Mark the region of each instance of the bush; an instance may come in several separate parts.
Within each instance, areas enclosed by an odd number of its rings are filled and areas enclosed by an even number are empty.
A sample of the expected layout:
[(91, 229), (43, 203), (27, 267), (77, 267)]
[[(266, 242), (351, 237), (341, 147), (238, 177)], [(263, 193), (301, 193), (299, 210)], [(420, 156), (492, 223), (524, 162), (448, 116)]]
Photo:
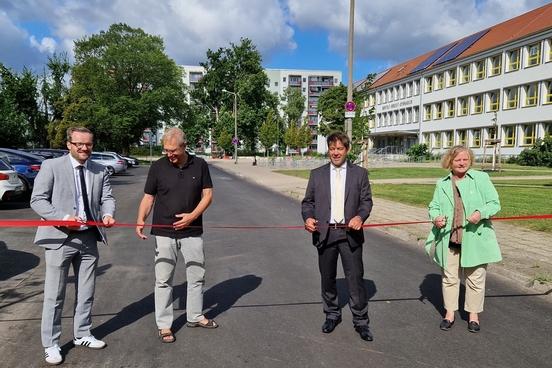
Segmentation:
[(420, 161), (424, 159), (429, 159), (431, 158), (431, 154), (428, 150), (428, 148), (426, 144), (414, 144), (406, 151), (406, 155), (412, 160), (416, 161)]
[(516, 159), (517, 163), (524, 166), (543, 166), (552, 167), (552, 136), (547, 135), (544, 139), (538, 139), (535, 143), (532, 148), (528, 149), (524, 149)]

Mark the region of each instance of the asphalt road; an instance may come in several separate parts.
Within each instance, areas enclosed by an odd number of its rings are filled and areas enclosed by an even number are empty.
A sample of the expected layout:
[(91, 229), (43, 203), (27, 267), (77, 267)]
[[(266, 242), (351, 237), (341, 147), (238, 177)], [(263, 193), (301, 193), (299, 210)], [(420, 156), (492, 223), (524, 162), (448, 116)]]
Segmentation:
[[(320, 298), (316, 253), (304, 230), (224, 230), (211, 227), (221, 225), (301, 225), (299, 203), (211, 168), (215, 189), (214, 201), (204, 218), (207, 271), (204, 303), (208, 317), (215, 318), (221, 327), (215, 330), (191, 329), (185, 326), (185, 274), (182, 259), (178, 263), (175, 279), (175, 344), (162, 344), (157, 338), (153, 312), (153, 237), (141, 242), (134, 234), (133, 228), (109, 229), (110, 247), (102, 247), (93, 315), (94, 335), (108, 342), (108, 347), (100, 352), (72, 346), (72, 310), (74, 295), (73, 284), (68, 289), (64, 312), (62, 340), (65, 366), (84, 367), (337, 367), (551, 367), (552, 305), (549, 298), (529, 293), (490, 275), (487, 284), (486, 310), (481, 316), (482, 333), (469, 334), (464, 313), (449, 333), (438, 330), (442, 308), (439, 270), (417, 249), (394, 238), (367, 229), (364, 251), (366, 285), (370, 299), (370, 319), (375, 341), (365, 342), (353, 331), (342, 272), (339, 273), (340, 300), (344, 308), (343, 321), (332, 334), (322, 334), (320, 328), (324, 319)], [(39, 333), (44, 269), (42, 250), (31, 244), (35, 229), (0, 229), (0, 367), (44, 367)], [(112, 181), (118, 205), (117, 220), (122, 223), (134, 223), (147, 168), (130, 169), (127, 175), (114, 177)], [(36, 218), (25, 203), (0, 204), (0, 219)]]

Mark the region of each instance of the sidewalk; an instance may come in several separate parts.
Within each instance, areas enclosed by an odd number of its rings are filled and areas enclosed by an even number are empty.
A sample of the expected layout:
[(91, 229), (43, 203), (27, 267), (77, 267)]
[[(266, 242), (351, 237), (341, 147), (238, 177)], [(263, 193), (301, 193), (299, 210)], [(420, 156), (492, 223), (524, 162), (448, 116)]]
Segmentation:
[[(490, 272), (505, 276), (524, 286), (530, 287), (539, 292), (545, 292), (551, 290), (551, 284), (542, 285), (535, 279), (542, 275), (552, 275), (552, 234), (535, 231), (496, 221), (494, 224), (504, 260), (496, 264), (489, 265)], [(253, 160), (247, 157), (240, 157), (236, 165), (233, 160), (207, 159), (208, 163), (227, 172), (296, 199), (300, 201), (304, 196), (307, 180), (273, 172), (269, 167), (252, 166)], [(367, 223), (384, 223), (418, 221), (424, 221), (428, 219), (426, 209), (403, 204), (379, 198), (374, 198), (374, 206), (370, 217)], [(420, 224), (389, 227), (381, 227), (373, 228), (418, 246), (422, 252), (425, 239), (430, 229), (430, 224)], [(430, 185), (436, 182), (432, 179)]]

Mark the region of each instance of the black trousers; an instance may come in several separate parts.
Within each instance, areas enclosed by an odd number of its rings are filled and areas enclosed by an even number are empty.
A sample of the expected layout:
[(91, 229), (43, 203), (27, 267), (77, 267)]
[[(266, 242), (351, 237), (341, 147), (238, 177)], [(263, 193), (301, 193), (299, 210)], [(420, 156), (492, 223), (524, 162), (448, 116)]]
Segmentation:
[(336, 283), (337, 263), (338, 258), (340, 255), (347, 285), (349, 290), (349, 304), (353, 317), (353, 322), (354, 326), (365, 325), (369, 324), (367, 296), (363, 278), (362, 246), (352, 249), (347, 241), (344, 229), (329, 229), (328, 243), (324, 246), (318, 249), (319, 261), (319, 268), (321, 276), (321, 291), (324, 312), (329, 319), (339, 319), (341, 316), (341, 309), (339, 308), (337, 287)]

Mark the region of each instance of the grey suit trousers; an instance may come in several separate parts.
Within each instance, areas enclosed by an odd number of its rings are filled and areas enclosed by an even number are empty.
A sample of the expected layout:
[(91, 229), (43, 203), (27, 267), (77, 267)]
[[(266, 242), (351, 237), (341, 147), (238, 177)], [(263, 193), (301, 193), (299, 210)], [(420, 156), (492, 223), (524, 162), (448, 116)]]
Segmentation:
[(59, 249), (45, 249), (45, 261), (46, 267), (41, 332), (42, 345), (46, 348), (59, 343), (61, 332), (61, 321), (66, 289), (68, 272), (72, 264), (75, 277), (75, 300), (73, 333), (76, 338), (90, 336), (91, 322), (91, 311), (94, 298), (95, 282), (95, 272), (99, 257), (97, 242), (96, 231), (92, 229), (86, 231), (71, 233)]

